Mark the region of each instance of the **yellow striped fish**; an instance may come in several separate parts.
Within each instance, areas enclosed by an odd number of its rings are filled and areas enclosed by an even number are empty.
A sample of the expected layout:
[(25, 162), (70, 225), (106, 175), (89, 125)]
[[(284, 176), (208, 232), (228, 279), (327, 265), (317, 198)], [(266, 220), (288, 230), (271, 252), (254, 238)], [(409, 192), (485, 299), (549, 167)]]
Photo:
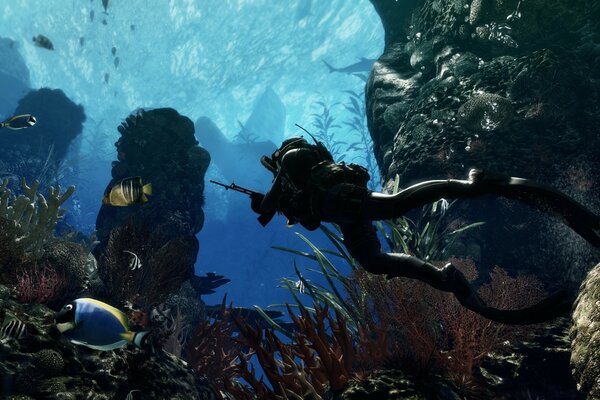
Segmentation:
[(147, 195), (152, 195), (152, 185), (149, 183), (144, 185), (142, 182), (142, 178), (138, 176), (139, 177), (131, 177), (123, 179), (115, 183), (104, 197), (103, 200), (103, 204), (115, 206), (128, 206), (134, 204), (144, 203), (148, 201)]

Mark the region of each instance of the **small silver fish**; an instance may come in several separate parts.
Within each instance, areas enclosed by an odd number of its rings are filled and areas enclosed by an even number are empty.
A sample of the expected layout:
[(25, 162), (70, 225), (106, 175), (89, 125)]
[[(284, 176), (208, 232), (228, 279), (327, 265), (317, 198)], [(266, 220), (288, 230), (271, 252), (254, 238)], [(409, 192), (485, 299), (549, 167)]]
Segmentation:
[(305, 289), (305, 286), (302, 280), (297, 280), (294, 285), (295, 287), (298, 291), (299, 292), (303, 294)]
[(122, 252), (130, 254), (134, 257), (130, 260), (129, 267), (129, 269), (132, 270), (141, 269), (142, 265), (142, 263), (139, 257), (134, 253), (130, 251), (125, 250)]
[(26, 325), (21, 321), (17, 319), (11, 319), (8, 323), (4, 324), (0, 329), (0, 339), (4, 340), (8, 339), (12, 339), (19, 340), (25, 338), (28, 334)]
[(133, 400), (134, 398), (134, 397), (133, 393), (138, 392), (142, 392), (139, 390), (131, 390), (126, 397), (125, 400)]

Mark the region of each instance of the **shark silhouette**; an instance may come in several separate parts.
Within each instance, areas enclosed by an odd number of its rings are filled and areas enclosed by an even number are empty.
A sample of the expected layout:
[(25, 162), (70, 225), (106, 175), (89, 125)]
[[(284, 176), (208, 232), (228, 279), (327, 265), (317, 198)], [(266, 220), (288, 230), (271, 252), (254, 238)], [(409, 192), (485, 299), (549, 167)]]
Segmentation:
[(328, 67), (330, 73), (336, 72), (349, 74), (351, 75), (363, 72), (370, 72), (376, 59), (371, 59), (361, 57), (358, 62), (348, 65), (344, 67), (340, 67), (338, 68), (334, 67), (324, 60), (322, 60), (324, 64)]

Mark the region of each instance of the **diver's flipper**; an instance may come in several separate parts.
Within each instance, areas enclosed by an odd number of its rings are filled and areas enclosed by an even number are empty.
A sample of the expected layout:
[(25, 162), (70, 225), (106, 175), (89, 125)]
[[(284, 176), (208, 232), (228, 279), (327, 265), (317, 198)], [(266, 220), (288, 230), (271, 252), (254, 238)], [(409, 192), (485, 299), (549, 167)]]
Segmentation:
[(600, 236), (598, 230), (600, 230), (600, 218), (581, 204), (569, 196), (547, 185), (526, 179), (511, 177), (505, 180), (497, 179), (488, 179), (484, 177), (481, 181), (475, 180), (474, 185), (481, 185), (486, 192), (513, 199), (523, 202), (545, 213), (560, 219), (588, 242), (596, 247), (600, 247)]
[(551, 320), (564, 315), (571, 311), (573, 304), (573, 300), (566, 289), (554, 293), (532, 306), (523, 309), (513, 310), (502, 310), (486, 306), (482, 308), (472, 310), (488, 319), (505, 324), (520, 325), (535, 324)]
[(557, 291), (534, 305), (522, 309), (512, 310), (498, 309), (486, 305), (469, 281), (452, 264), (448, 264), (442, 270), (448, 277), (447, 283), (449, 291), (453, 293), (462, 306), (486, 318), (496, 322), (513, 325), (523, 325), (534, 324), (548, 321), (563, 315), (570, 311), (574, 300), (566, 290)]

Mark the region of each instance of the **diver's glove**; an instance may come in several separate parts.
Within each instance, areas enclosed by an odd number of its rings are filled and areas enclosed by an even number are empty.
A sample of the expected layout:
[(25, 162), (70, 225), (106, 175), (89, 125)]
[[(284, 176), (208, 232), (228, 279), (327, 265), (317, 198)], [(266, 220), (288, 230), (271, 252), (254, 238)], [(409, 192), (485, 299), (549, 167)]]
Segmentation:
[(264, 200), (265, 196), (264, 194), (260, 193), (254, 193), (250, 195), (251, 203), (251, 208), (254, 212), (258, 214), (262, 214), (263, 212), (261, 208), (262, 201)]

